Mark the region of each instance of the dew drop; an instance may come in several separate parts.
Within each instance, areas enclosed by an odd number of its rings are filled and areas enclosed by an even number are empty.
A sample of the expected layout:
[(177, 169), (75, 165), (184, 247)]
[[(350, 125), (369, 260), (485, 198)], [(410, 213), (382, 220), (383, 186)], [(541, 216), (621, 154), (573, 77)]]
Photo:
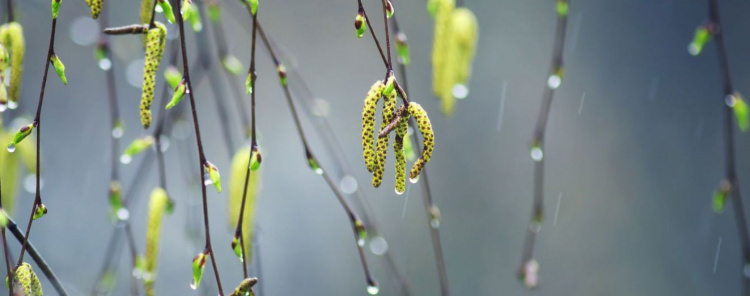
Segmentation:
[(535, 162), (539, 162), (543, 160), (543, 152), (542, 148), (538, 146), (535, 146), (531, 148), (530, 153), (531, 157)]
[(0, 104), (0, 112), (4, 112), (7, 108), (7, 103), (4, 103)]
[(698, 45), (694, 43), (690, 43), (692, 44), (689, 44), (688, 49), (689, 54), (693, 56), (697, 56), (700, 52), (700, 49)]
[(351, 194), (355, 192), (358, 188), (358, 184), (357, 180), (353, 177), (347, 175), (342, 178), (339, 186), (342, 193), (347, 194)]
[(530, 222), (529, 226), (529, 230), (534, 233), (539, 233), (542, 227), (542, 223), (539, 222), (535, 220), (535, 221)]
[(456, 84), (452, 89), (452, 93), (455, 98), (459, 99), (463, 99), (467, 97), (469, 93), (469, 90), (467, 86), (463, 84)]
[(204, 174), (204, 184), (205, 186), (209, 186), (213, 184), (213, 182), (210, 177), (209, 174), (205, 173)]
[(129, 212), (127, 209), (123, 207), (124, 208), (120, 208), (116, 213), (117, 218), (122, 221), (127, 221), (129, 218)]
[(314, 116), (319, 117), (327, 117), (330, 112), (331, 106), (330, 108), (330, 104), (327, 100), (320, 98), (315, 98), (312, 105), (311, 111)]
[(98, 34), (100, 31), (98, 22), (89, 17), (80, 17), (73, 21), (70, 27), (70, 35), (72, 40), (77, 44), (81, 46), (86, 46), (94, 44), (97, 40)]
[(361, 237), (360, 236), (357, 240), (357, 245), (360, 247), (364, 247), (365, 243), (365, 239)]
[(734, 94), (729, 94), (731, 95), (727, 95), (725, 99), (725, 103), (728, 107), (732, 108), (734, 107), (736, 102), (736, 98)]
[(16, 148), (15, 144), (11, 143), (7, 146), (7, 151), (11, 153), (15, 152)]
[(368, 285), (367, 290), (367, 292), (371, 295), (377, 295), (379, 292), (379, 287), (375, 284), (373, 285)]
[[(18, 103), (14, 101), (10, 100), (9, 102), (8, 100), (7, 107), (9, 109), (16, 109), (18, 107)], [(9, 78), (8, 81), (10, 80)], [(6, 77), (8, 77), (7, 75)]]
[(314, 171), (316, 174), (321, 175), (323, 174), (323, 169), (319, 167), (317, 168), (315, 168)]
[(548, 79), (547, 83), (549, 88), (553, 90), (557, 89), (561, 84), (562, 83), (562, 79), (559, 75), (555, 74), (552, 74)]
[(418, 176), (414, 178), (409, 178), (410, 183), (414, 184), (418, 182), (419, 180), (419, 176)]
[(110, 59), (106, 58), (103, 58), (98, 61), (98, 65), (100, 68), (101, 69), (107, 71), (111, 69), (112, 65), (112, 63)]
[(120, 162), (123, 164), (128, 164), (132, 161), (132, 157), (130, 155), (122, 154), (120, 158)]
[(124, 132), (123, 128), (121, 126), (117, 126), (113, 128), (111, 133), (113, 138), (119, 139), (123, 136)]
[(438, 229), (440, 226), (441, 222), (439, 218), (432, 218), (430, 222), (430, 226), (434, 229)]
[(163, 10), (161, 6), (157, 5), (156, 5), (154, 9), (157, 13), (163, 13)]
[(197, 288), (197, 286), (195, 280), (192, 280), (190, 286), (190, 287), (192, 290), (196, 290)]
[(403, 195), (405, 191), (399, 191), (396, 187), (395, 192), (397, 195)]
[(381, 256), (385, 254), (388, 250), (388, 246), (389, 247), (387, 242), (384, 238), (380, 236), (376, 236), (370, 240), (370, 242), (369, 246), (372, 253), (376, 255)]

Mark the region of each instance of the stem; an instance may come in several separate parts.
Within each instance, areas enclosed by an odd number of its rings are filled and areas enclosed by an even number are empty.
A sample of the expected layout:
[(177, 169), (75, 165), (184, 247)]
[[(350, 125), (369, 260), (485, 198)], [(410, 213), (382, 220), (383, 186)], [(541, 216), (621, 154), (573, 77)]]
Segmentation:
[[(423, 179), (423, 199), (425, 208), (427, 213), (428, 223), (431, 235), (434, 255), (438, 269), (438, 273), (441, 289), (441, 295), (446, 296), (450, 294), (449, 285), (441, 243), (439, 229), (431, 226), (432, 220), (430, 214), (430, 210), (436, 207), (432, 195), (429, 184), (429, 180), (426, 167), (421, 173), (421, 179)], [(403, 91), (405, 94), (401, 97), (406, 98), (409, 92), (406, 67), (403, 63), (398, 63), (398, 67), (402, 81)], [(395, 14), (392, 18), (393, 22), (394, 32), (397, 35), (400, 31)], [(414, 118), (410, 118), (409, 123), (413, 131), (417, 131), (418, 129)], [(415, 143), (421, 143), (417, 132), (412, 132), (412, 138)], [(418, 145), (412, 145), (415, 147), (417, 156), (421, 154), (422, 146)], [(401, 114), (397, 113), (395, 117), (398, 118)]]
[[(2, 227), (2, 229), (0, 229), (0, 233), (2, 237), (3, 250), (6, 269), (6, 278), (10, 278), (11, 273), (10, 268), (10, 262), (8, 253), (7, 242), (5, 234), (5, 227)], [(0, 182), (0, 210), (3, 209), (2, 202), (2, 189), (1, 180)], [(7, 213), (3, 212), (4, 213), (0, 213), (2, 215), (6, 215), (7, 217)], [(10, 291), (10, 285), (8, 285), (8, 289), (10, 293), (11, 289)]]
[(38, 252), (34, 246), (28, 240), (28, 234), (24, 235), (24, 233), (19, 230), (15, 222), (8, 216), (8, 229), (19, 242), (24, 244), (29, 254), (39, 268), (52, 285), (53, 287), (60, 296), (67, 296), (68, 294), (51, 268), (44, 259)]
[(47, 79), (51, 56), (54, 54), (54, 44), (57, 21), (57, 17), (52, 20), (50, 39), (49, 42), (48, 51), (45, 62), (45, 68), (43, 74), (41, 88), (34, 123), (36, 127), (36, 134), (37, 138), (36, 147), (36, 170), (35, 174), (36, 178), (35, 194), (35, 198), (28, 221), (25, 237), (16, 266), (20, 266), (23, 261), (24, 254), (26, 249), (35, 211), (38, 205), (42, 204), (40, 192), (40, 178), (41, 170), (40, 166), (41, 124), (41, 113)]
[[(206, 161), (201, 138), (200, 129), (194, 96), (192, 88), (193, 84), (191, 83), (185, 42), (184, 25), (182, 17), (178, 15), (178, 25), (180, 33), (180, 40), (184, 73), (184, 78), (186, 82), (189, 93), (190, 102), (199, 156), (199, 173), (201, 177), (201, 186), (203, 206), (204, 225), (206, 238), (206, 245), (205, 249), (211, 254), (210, 256), (219, 291), (219, 295), (224, 296), (218, 269), (212, 247), (210, 238), (210, 234), (207, 199), (206, 193), (205, 176), (203, 172)], [(181, 11), (181, 1), (177, 1), (177, 11)]]
[(7, 10), (8, 22), (12, 22), (14, 21), (13, 6), (13, 0), (7, 0), (6, 2), (7, 6)]
[[(726, 179), (731, 186), (731, 196), (730, 198), (733, 202), (734, 213), (741, 246), (744, 263), (743, 267), (747, 265), (750, 260), (750, 238), (748, 235), (748, 227), (744, 209), (736, 167), (736, 157), (734, 143), (734, 127), (733, 108), (726, 104), (724, 104), (725, 129), (726, 169)], [(719, 64), (721, 69), (724, 95), (726, 97), (734, 93), (728, 59), (723, 38), (723, 30), (719, 15), (718, 0), (709, 0), (709, 16), (711, 24), (718, 28), (714, 33), (718, 55)], [(750, 283), (748, 283), (748, 277), (743, 275), (742, 295), (750, 295)]]
[(370, 22), (369, 18), (362, 4), (362, 0), (358, 0), (359, 11), (360, 10), (361, 10), (365, 19), (367, 25), (370, 30), (368, 30), (373, 38), (374, 41), (381, 57), (384, 63), (387, 68), (389, 67), (389, 64), (383, 51), (379, 41)]
[[(544, 190), (544, 159), (543, 156), (540, 160), (535, 162), (534, 171), (534, 199), (530, 224), (527, 230), (522, 258), (519, 270), (523, 270), (525, 263), (532, 259), (536, 237), (538, 230), (536, 226), (541, 224), (544, 214), (544, 206), (543, 202)], [(532, 141), (532, 145), (537, 147), (543, 151), (546, 127), (553, 97), (555, 92), (554, 88), (546, 86), (543, 95), (541, 108)], [(567, 15), (562, 15), (558, 13), (556, 32), (549, 76), (558, 75), (557, 71), (563, 68), (563, 52), (566, 34)], [(568, 4), (571, 0), (561, 0)]]
[[(368, 285), (373, 285), (376, 283), (371, 274), (366, 258), (363, 246), (358, 245), (359, 236), (356, 224), (358, 220), (357, 216), (346, 201), (327, 173), (321, 166), (322, 171), (322, 175), (328, 185), (333, 192), (348, 215), (355, 237), (355, 243), (357, 243), (360, 260), (363, 267), (366, 279)], [(292, 99), (292, 96), (287, 83), (281, 83), (285, 96), (288, 105), (293, 118), (299, 136), (302, 142), (307, 158), (313, 160), (318, 163), (317, 159), (312, 152), (308, 144), (307, 138), (302, 127), (299, 115)], [(277, 69), (281, 66), (280, 59), (271, 45), (268, 37), (262, 27), (258, 23), (258, 30), (265, 45)]]
[(387, 65), (389, 72), (392, 71), (392, 65), (390, 38), (390, 34), (388, 25), (387, 8), (387, 1), (389, 0), (381, 0), (382, 4), (383, 16), (385, 30), (388, 60)]

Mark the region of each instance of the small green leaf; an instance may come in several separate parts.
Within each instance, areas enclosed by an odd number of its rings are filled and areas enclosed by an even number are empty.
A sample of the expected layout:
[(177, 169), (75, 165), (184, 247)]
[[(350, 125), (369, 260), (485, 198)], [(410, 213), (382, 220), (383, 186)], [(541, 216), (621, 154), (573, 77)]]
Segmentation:
[(177, 87), (174, 91), (173, 95), (170, 101), (166, 106), (167, 111), (168, 110), (172, 108), (178, 104), (182, 99), (184, 95), (186, 92), (186, 83), (184, 79), (182, 81)]
[(36, 208), (35, 212), (33, 216), (33, 220), (36, 220), (44, 216), (48, 212), (47, 208), (43, 203), (39, 203)]
[(219, 171), (217, 167), (207, 160), (204, 165), (204, 169), (206, 173), (209, 176), (210, 180), (218, 192), (221, 193), (222, 188), (221, 185), (221, 179)]
[(191, 13), (193, 12), (192, 5), (192, 1), (190, 0), (182, 0), (182, 4), (180, 13), (181, 13), (183, 20), (189, 20), (191, 17)]
[(395, 77), (393, 74), (389, 74), (389, 75), (386, 81), (385, 87), (382, 92), (382, 95), (387, 97), (388, 96), (394, 91), (395, 87)]
[(261, 164), (262, 160), (261, 154), (258, 148), (254, 147), (252, 151), (250, 163), (250, 168), (252, 172), (254, 172), (258, 170)]
[(259, 0), (248, 0), (249, 4), (251, 8), (251, 11), (252, 15), (256, 15), (257, 13), (258, 8), (259, 4)]
[(742, 98), (742, 97), (737, 94), (734, 95), (734, 103), (733, 108), (736, 119), (739, 127), (742, 132), (746, 132), (750, 126), (750, 119), (748, 115), (748, 106), (746, 102)]
[(209, 20), (215, 23), (221, 21), (221, 8), (216, 3), (212, 3), (210, 1), (206, 3), (208, 8), (208, 12)]
[(65, 65), (64, 65), (56, 54), (51, 54), (50, 59), (57, 74), (65, 85), (67, 85), (67, 79), (65, 75)]
[(198, 288), (200, 284), (205, 266), (206, 260), (210, 254), (205, 251), (194, 257), (192, 264), (193, 274), (193, 280), (190, 287), (194, 290)]
[(164, 13), (166, 19), (170, 24), (174, 24), (176, 19), (175, 18), (171, 4), (166, 0), (158, 0), (158, 4), (162, 9)]
[(287, 86), (287, 74), (285, 66), (282, 64), (278, 64), (277, 68), (277, 72), (282, 86)]
[(222, 64), (225, 69), (229, 72), (234, 75), (240, 75), (242, 72), (243, 67), (242, 63), (239, 59), (232, 55), (225, 55), (222, 59)]
[(727, 199), (725, 194), (719, 190), (716, 190), (713, 194), (712, 203), (712, 207), (715, 213), (721, 213), (723, 210), (725, 206)]
[(61, 4), (61, 0), (53, 0), (51, 1), (51, 5), (52, 15), (53, 19), (56, 19), (58, 17), (59, 9)]
[(394, 15), (395, 11), (395, 9), (393, 5), (390, 0), (387, 0), (386, 3), (386, 15), (389, 19)]
[(397, 52), (399, 56), (399, 62), (404, 65), (409, 65), (410, 63), (410, 53), (407, 41), (407, 37), (406, 36), (403, 32), (399, 32), (396, 36), (396, 46)]
[(182, 74), (175, 66), (171, 65), (165, 69), (164, 74), (165, 79), (170, 87), (173, 89), (176, 89), (178, 85), (181, 81), (184, 78)]
[(4, 228), (5, 227), (7, 226), (9, 220), (7, 214), (3, 208), (0, 208), (0, 227)]
[(8, 147), (8, 151), (12, 153), (13, 152), (15, 151), (15, 147), (28, 136), (32, 132), (34, 128), (34, 124), (32, 123), (33, 124), (26, 125), (20, 128), (16, 133), (11, 143), (9, 143)]
[(131, 157), (140, 153), (154, 144), (154, 140), (153, 136), (149, 135), (141, 138), (134, 139), (128, 147), (124, 151), (121, 157), (121, 161), (123, 157)]
[(112, 181), (110, 184), (109, 194), (109, 198), (111, 213), (112, 216), (120, 219), (118, 213), (124, 206), (121, 191), (121, 184), (117, 181)]
[(307, 160), (308, 162), (309, 167), (317, 174), (319, 174), (319, 175), (323, 173), (323, 169), (320, 166), (317, 160), (312, 156), (308, 154)]
[(253, 77), (252, 73), (248, 73), (246, 80), (246, 92), (248, 95), (252, 93), (253, 91)]
[(236, 233), (232, 241), (231, 246), (235, 254), (242, 263), (243, 261), (243, 253), (242, 246), (239, 233)]
[(367, 238), (367, 232), (365, 227), (363, 223), (360, 219), (356, 219), (355, 222), (355, 229), (357, 234), (358, 240), (357, 238), (357, 243), (360, 247), (364, 246), (365, 242)]
[(367, 26), (363, 11), (361, 9), (360, 11), (355, 18), (355, 20), (354, 25), (356, 30), (356, 34), (358, 38), (362, 38), (363, 37), (365, 32), (366, 32)]
[(704, 25), (697, 28), (695, 32), (694, 37), (688, 48), (688, 51), (691, 55), (696, 56), (701, 53), (705, 45), (711, 40), (712, 36), (712, 32), (708, 27)]
[(192, 28), (194, 32), (198, 32), (202, 31), (203, 26), (202, 25), (202, 20), (199, 12), (197, 7), (193, 5), (191, 8), (192, 12), (191, 12), (189, 20)]
[(565, 17), (568, 15), (569, 5), (568, 1), (566, 0), (558, 0), (557, 2), (556, 9), (559, 17)]

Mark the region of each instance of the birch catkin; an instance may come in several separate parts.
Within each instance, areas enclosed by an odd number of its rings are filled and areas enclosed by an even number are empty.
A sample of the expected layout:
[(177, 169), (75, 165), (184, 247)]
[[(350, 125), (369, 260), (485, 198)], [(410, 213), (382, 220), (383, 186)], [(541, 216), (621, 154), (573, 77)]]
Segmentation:
[(456, 56), (457, 65), (456, 74), (456, 83), (467, 85), (471, 74), (472, 64), (476, 49), (476, 45), (479, 33), (478, 23), (476, 17), (472, 11), (466, 8), (463, 7), (455, 9), (452, 15), (452, 37), (457, 49)]
[(162, 218), (168, 207), (169, 199), (166, 192), (161, 188), (156, 188), (151, 192), (149, 207), (149, 217), (147, 229), (146, 246), (144, 282), (147, 295), (153, 295), (153, 284), (155, 279), (157, 262), (158, 250)]
[(382, 81), (378, 80), (371, 87), (364, 101), (364, 106), (362, 114), (362, 140), (363, 156), (366, 167), (370, 173), (375, 169), (375, 152), (373, 144), (375, 118), (377, 107), (377, 102), (385, 86)]
[(97, 19), (102, 10), (103, 0), (87, 0), (88, 5), (91, 9), (91, 14), (92, 18)]
[(250, 160), (250, 150), (245, 146), (236, 152), (232, 159), (229, 184), (229, 219), (228, 224), (233, 230), (239, 218), (243, 194), (246, 189), (245, 209), (243, 214), (242, 233), (242, 239), (244, 243), (244, 247), (243, 251), (248, 262), (252, 260), (252, 230), (254, 215), (254, 210), (255, 198), (259, 188), (260, 171), (253, 171), (249, 177), (247, 188), (245, 188), (245, 178)]
[(419, 103), (411, 102), (408, 107), (409, 113), (414, 116), (421, 134), (423, 137), (423, 150), (422, 154), (413, 165), (410, 172), (410, 181), (414, 183), (418, 180), (419, 175), (426, 164), (429, 162), (434, 149), (434, 134), (430, 120), (425, 111)]
[(432, 57), (433, 75), (433, 91), (439, 98), (444, 91), (445, 87), (444, 82), (447, 73), (443, 70), (445, 63), (448, 63), (452, 61), (446, 56), (448, 50), (447, 48), (451, 42), (450, 38), (451, 30), (451, 16), (455, 6), (454, 0), (438, 0), (436, 5), (434, 37), (434, 41)]
[(403, 114), (399, 119), (396, 130), (396, 134), (393, 147), (396, 160), (395, 167), (395, 190), (398, 195), (405, 193), (406, 167), (406, 158), (404, 146), (404, 141), (407, 136), (408, 124), (410, 117), (404, 105), (402, 105), (397, 112), (397, 114)]
[(43, 296), (42, 288), (40, 282), (38, 278), (34, 272), (30, 264), (24, 262), (17, 268), (14, 274), (12, 286), (13, 290), (13, 295), (34, 296)]
[(142, 90), (142, 95), (140, 105), (140, 112), (141, 122), (144, 128), (149, 128), (151, 121), (151, 106), (154, 95), (156, 74), (159, 68), (160, 63), (164, 50), (166, 39), (166, 28), (161, 22), (155, 22), (155, 27), (148, 30), (147, 35), (146, 56), (144, 66), (144, 74)]
[[(140, 11), (140, 24), (148, 24), (150, 21), (151, 17), (153, 13), (154, 3), (155, 0), (141, 0)], [(147, 41), (147, 37), (145, 34), (142, 38), (144, 49), (146, 46)], [(90, 0), (88, 1), (92, 1), (94, 0)]]
[(25, 43), (22, 26), (16, 22), (11, 22), (0, 27), (0, 41), (10, 53), (10, 65), (11, 69), (10, 78), (10, 88), (8, 94), (8, 107), (12, 109), (16, 107), (19, 99), (21, 87), (21, 81), (23, 69), (23, 64), (25, 52)]
[[(379, 187), (382, 181), (385, 166), (389, 140), (389, 136), (382, 137), (378, 137), (377, 144), (375, 166), (373, 173), (372, 183), (375, 188)], [(391, 90), (391, 92), (387, 95), (383, 94), (384, 101), (381, 125), (381, 131), (390, 123), (394, 116), (396, 101), (396, 92)]]

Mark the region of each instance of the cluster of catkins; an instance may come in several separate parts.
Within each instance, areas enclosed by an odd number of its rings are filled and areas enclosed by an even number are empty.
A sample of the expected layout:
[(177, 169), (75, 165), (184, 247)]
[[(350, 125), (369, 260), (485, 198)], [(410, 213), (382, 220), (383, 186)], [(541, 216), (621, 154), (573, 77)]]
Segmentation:
[(397, 94), (404, 95), (403, 91), (397, 91), (395, 85), (395, 78), (391, 73), (385, 83), (379, 80), (373, 84), (364, 101), (364, 106), (362, 114), (362, 139), (363, 155), (367, 169), (373, 174), (372, 183), (374, 187), (379, 187), (382, 181), (389, 141), (389, 134), (378, 135), (376, 147), (373, 142), (377, 104), (381, 97), (384, 101), (381, 125), (381, 132), (385, 130), (398, 115), (395, 131), (396, 135), (393, 146), (396, 159), (395, 172), (396, 179), (395, 190), (397, 194), (403, 194), (405, 190), (406, 159), (404, 147), (404, 138), (407, 137), (408, 123), (411, 115), (415, 117), (418, 127), (424, 138), (424, 148), (422, 154), (414, 164), (410, 172), (410, 182), (416, 183), (425, 164), (430, 160), (434, 147), (434, 135), (431, 124), (426, 112), (418, 103), (410, 102), (407, 107), (403, 105), (396, 111)]
[[(432, 59), (433, 71), (433, 92), (442, 101), (442, 112), (446, 115), (451, 115), (454, 111), (456, 96), (463, 98), (468, 90), (468, 84), (471, 73), (472, 64), (476, 49), (479, 32), (477, 19), (472, 11), (464, 7), (455, 8), (455, 0), (428, 0), (428, 10), (435, 19), (434, 40)], [(454, 87), (463, 88), (463, 94), (454, 94)]]
[(86, 4), (90, 7), (91, 11), (91, 14), (92, 18), (97, 19), (102, 10), (103, 0), (86, 0)]

